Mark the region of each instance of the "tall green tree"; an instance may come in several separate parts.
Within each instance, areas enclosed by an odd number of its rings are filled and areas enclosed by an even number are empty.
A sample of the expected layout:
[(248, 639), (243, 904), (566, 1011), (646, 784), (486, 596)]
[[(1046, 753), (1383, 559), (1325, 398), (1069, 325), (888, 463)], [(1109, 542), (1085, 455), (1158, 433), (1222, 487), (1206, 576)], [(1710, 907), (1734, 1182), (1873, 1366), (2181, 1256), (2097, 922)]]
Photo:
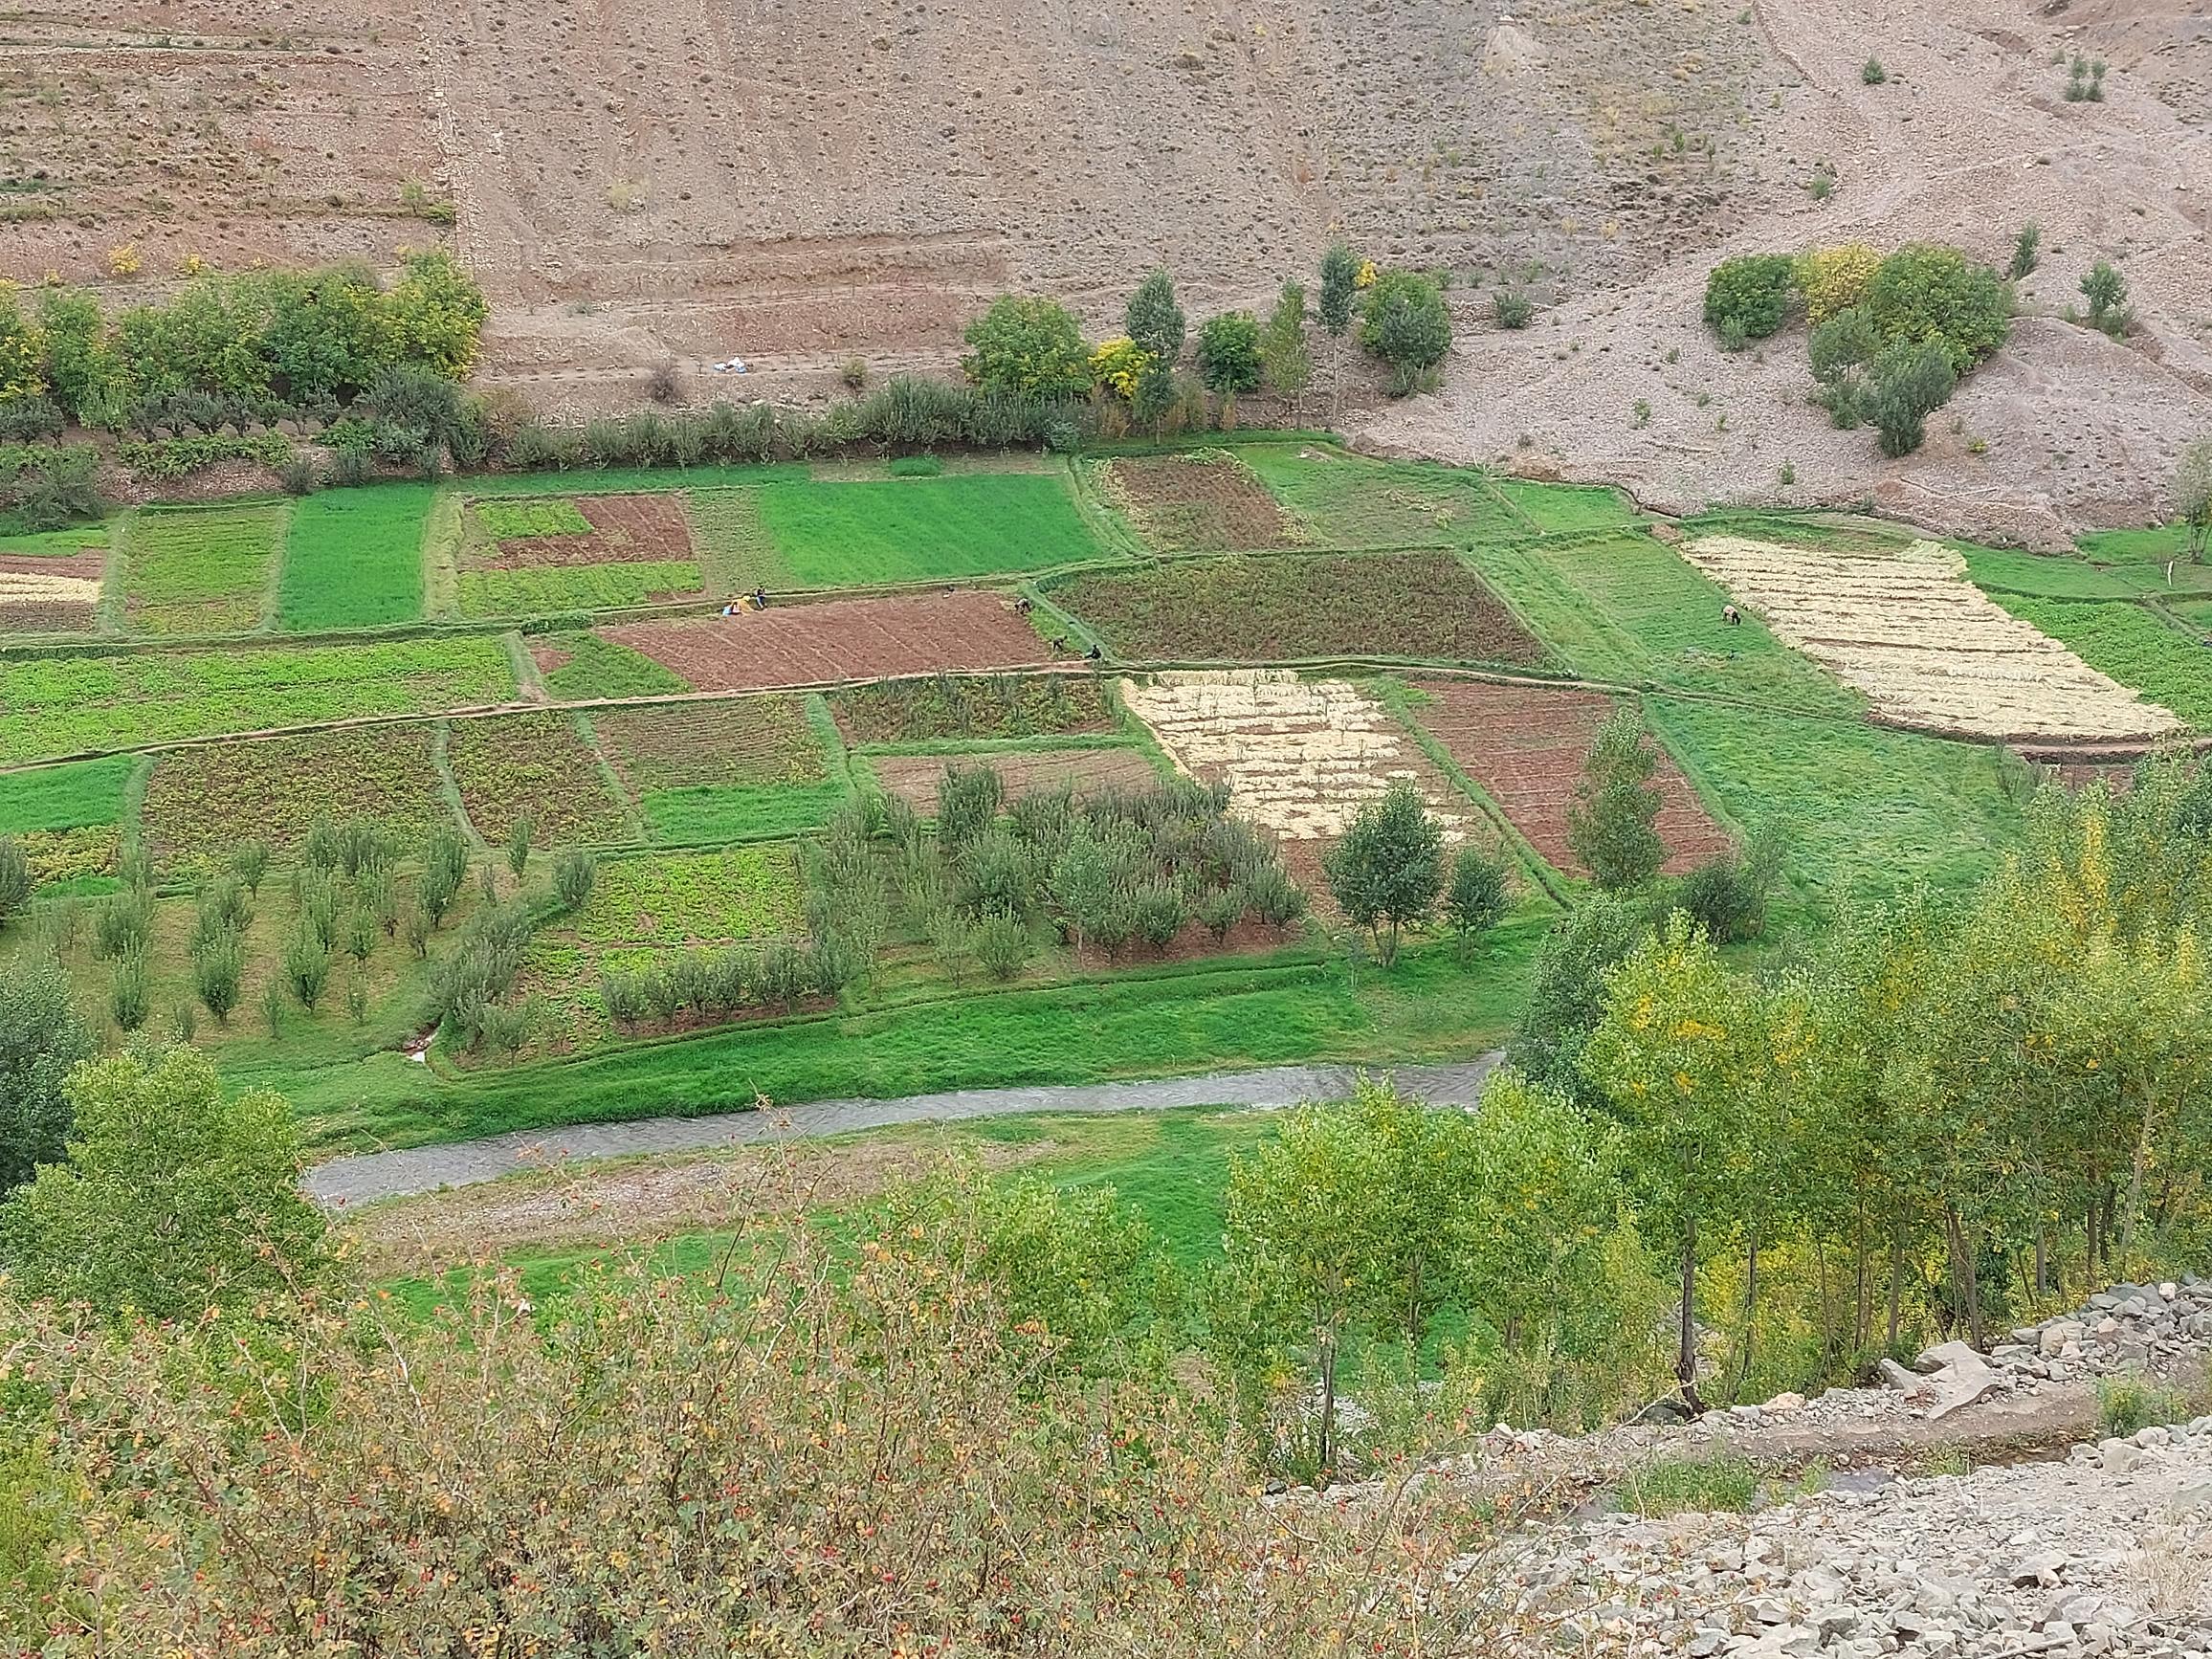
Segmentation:
[(1351, 922), (1369, 931), (1382, 966), (1395, 962), (1403, 928), (1426, 921), (1434, 909), (1445, 881), (1442, 826), (1430, 816), (1417, 788), (1400, 780), (1381, 797), (1362, 806), (1346, 834), (1324, 856), (1324, 869), (1338, 908)]
[(1357, 312), (1361, 261), (1345, 241), (1338, 239), (1331, 244), (1320, 260), (1316, 316), (1331, 342), (1331, 395), (1333, 411), (1339, 404), (1341, 396), (1341, 365), (1343, 346)]
[(1678, 1263), (1680, 1294), (1676, 1371), (1686, 1401), (1698, 1405), (1697, 1283), (1699, 1265), (1736, 1233), (1760, 1192), (1763, 1117), (1771, 1088), (1761, 1001), (1756, 986), (1725, 966), (1709, 941), (1677, 913), (1666, 930), (1633, 951), (1611, 980), (1609, 1003), (1581, 1059), (1623, 1125), (1625, 1167), (1631, 1172), (1637, 1219), (1652, 1244)]
[(2188, 556), (2193, 564), (2203, 564), (2208, 542), (2212, 542), (2212, 437), (2199, 439), (2188, 447), (2177, 468), (2171, 493), (2174, 512), (2185, 528)]
[(1657, 874), (1665, 859), (1665, 847), (1654, 826), (1664, 797), (1652, 784), (1659, 760), (1636, 710), (1625, 707), (1612, 714), (1599, 728), (1568, 813), (1567, 835), (1569, 848), (1604, 890), (1614, 891), (1642, 887)]
[(1160, 365), (1171, 370), (1181, 355), (1185, 341), (1186, 325), (1184, 315), (1177, 299), (1172, 277), (1163, 268), (1149, 273), (1131, 296), (1125, 310), (1125, 334), (1139, 347), (1153, 356)]
[(30, 1296), (86, 1302), (112, 1314), (130, 1309), (158, 1319), (188, 1319), (213, 1306), (239, 1307), (324, 1269), (322, 1217), (298, 1191), (300, 1159), (290, 1109), (281, 1096), (264, 1090), (226, 1098), (205, 1053), (179, 1047), (158, 1056), (122, 1055), (89, 1062), (73, 1073), (65, 1090), (76, 1117), (63, 1162), (45, 1164), (0, 1207), (0, 1255)]
[(73, 1069), (96, 1052), (93, 1036), (76, 1006), (66, 975), (50, 963), (15, 971), (0, 979), (0, 1195), (30, 1180), (36, 1166), (62, 1158), (73, 1118), (65, 1087)]
[(1302, 400), (1313, 379), (1313, 362), (1306, 337), (1307, 292), (1303, 284), (1286, 280), (1267, 323), (1261, 343), (1262, 368), (1267, 387), (1291, 406), (1294, 423), (1301, 419)]

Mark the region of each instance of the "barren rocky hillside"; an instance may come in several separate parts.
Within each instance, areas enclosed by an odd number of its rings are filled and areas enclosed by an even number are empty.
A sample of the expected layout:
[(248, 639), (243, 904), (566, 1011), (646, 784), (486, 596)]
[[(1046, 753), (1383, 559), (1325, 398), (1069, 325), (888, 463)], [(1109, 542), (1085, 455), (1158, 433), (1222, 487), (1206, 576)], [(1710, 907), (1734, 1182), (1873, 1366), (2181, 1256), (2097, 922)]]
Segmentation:
[[(557, 408), (630, 402), (653, 363), (752, 359), (755, 394), (827, 388), (836, 361), (943, 365), (984, 297), (1010, 286), (1056, 291), (1103, 326), (1142, 267), (1165, 259), (1199, 308), (1261, 298), (1340, 226), (1376, 255), (1458, 272), (1468, 327), (1444, 394), (1372, 418), (1376, 442), (1460, 456), (1513, 454), (1629, 481), (1662, 502), (1774, 492), (1785, 459), (1808, 498), (1876, 494), (1900, 512), (2039, 526), (2140, 513), (2181, 433), (2212, 422), (2204, 222), (2212, 183), (2201, 94), (2212, 65), (2212, 28), (2194, 0), (1940, 0), (1908, 8), (1864, 0), (1200, 0), (1016, 7), (990, 0), (745, 0), (675, 8), (655, 0), (474, 0), (459, 9), (299, 0), (247, 22), (209, 0), (39, 1), (0, 26), (0, 270), (20, 278), (101, 276), (109, 247), (136, 244), (147, 284), (172, 279), (180, 259), (388, 258), (395, 245), (453, 238), (496, 295), (487, 374)], [(2046, 223), (2048, 258), (2030, 297), (2054, 309), (2095, 256), (2123, 263), (2147, 328), (2126, 346), (2041, 319), (1954, 406), (1964, 423), (1903, 468), (1876, 468), (1863, 434), (1829, 434), (1802, 404), (1800, 354), (1780, 339), (1759, 361), (1721, 359), (1695, 326), (1694, 293), (1715, 251), (1943, 234), (1998, 255), (2028, 216)], [(1486, 288), (1504, 276), (1557, 300), (1525, 336), (1490, 329)], [(2080, 47), (2112, 61), (2108, 101), (2067, 104), (2054, 56)], [(1805, 185), (1825, 163), (1838, 188), (1817, 204)], [(1891, 70), (1885, 86), (1860, 83), (1869, 55)]]

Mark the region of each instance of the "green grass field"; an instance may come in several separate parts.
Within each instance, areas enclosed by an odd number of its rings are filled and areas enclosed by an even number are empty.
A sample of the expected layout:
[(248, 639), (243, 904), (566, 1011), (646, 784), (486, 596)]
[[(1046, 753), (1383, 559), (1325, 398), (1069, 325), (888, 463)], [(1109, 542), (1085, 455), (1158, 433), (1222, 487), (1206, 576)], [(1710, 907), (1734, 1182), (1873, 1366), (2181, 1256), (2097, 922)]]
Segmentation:
[(1638, 517), (1633, 505), (1623, 492), (1608, 487), (1565, 485), (1498, 476), (1491, 481), (1500, 498), (1543, 533), (1579, 532), (1633, 524)]
[(970, 474), (853, 482), (776, 482), (761, 488), (760, 518), (783, 564), (802, 586), (823, 586), (954, 578), (1042, 569), (1101, 556), (1104, 550), (1073, 503), (1065, 479), (1055, 475)]
[(2166, 708), (2198, 729), (2212, 729), (2212, 652), (2199, 638), (2171, 626), (2150, 609), (2134, 603), (2034, 598), (2010, 594), (1998, 594), (2006, 608), (2069, 648), (2088, 664)]
[(516, 694), (513, 670), (498, 639), (476, 637), (356, 645), (272, 646), (217, 651), (73, 655), (0, 662), (0, 765), (131, 748), (184, 739), (508, 700)]
[(132, 757), (118, 756), (0, 775), (0, 835), (11, 836), (121, 823), (123, 812), (125, 789), (136, 762)]
[(1235, 451), (1282, 506), (1320, 546), (1350, 548), (1450, 544), (1526, 534), (1526, 527), (1479, 471), (1427, 463), (1374, 460), (1320, 446), (1255, 444)]
[(1586, 678), (1737, 697), (1768, 706), (1844, 715), (1856, 713), (1861, 701), (1809, 659), (1775, 639), (1753, 615), (1732, 628), (1722, 618), (1728, 593), (1651, 537), (1627, 533), (1570, 545), (1543, 542), (1515, 546), (1477, 545), (1471, 559), (1493, 586), (1570, 668)]
[(0, 554), (38, 557), (73, 557), (86, 550), (110, 546), (110, 537), (106, 524), (89, 523), (78, 527), (57, 530), (34, 532), (0, 533)]
[(700, 596), (703, 581), (698, 564), (689, 561), (652, 561), (498, 570), (462, 570), (457, 576), (459, 613), (466, 618), (544, 615), (630, 607)]
[(277, 612), (278, 626), (293, 632), (376, 627), (417, 620), (422, 614), (424, 597), (422, 545), (425, 524), (436, 490), (430, 484), (392, 483), (378, 486), (326, 491), (302, 498), (294, 505), (286, 538)]
[(1666, 698), (1648, 699), (1648, 715), (1701, 794), (1743, 829), (1773, 821), (1789, 837), (1788, 874), (1802, 894), (1830, 900), (1902, 893), (1922, 882), (1936, 888), (1958, 888), (1988, 873), (2022, 831), (2023, 814), (2006, 790), (1995, 749), (1899, 732), (1881, 727)]
[(776, 1024), (734, 1027), (692, 1037), (631, 1045), (568, 1063), (542, 1063), (447, 1079), (392, 1054), (322, 1070), (259, 1065), (233, 1077), (240, 1088), (265, 1083), (288, 1095), (319, 1145), (415, 1144), (538, 1126), (745, 1108), (758, 1091), (780, 1102), (855, 1096), (886, 1098), (940, 1089), (1147, 1076), (1310, 1060), (1405, 1062), (1463, 1058), (1497, 1044), (1519, 1006), (1541, 923), (1517, 918), (1495, 934), (1493, 956), (1462, 966), (1448, 947), (1408, 954), (1389, 976), (1362, 970), (1353, 989), (1340, 962), (1261, 965), (1213, 963)]
[(251, 631), (260, 626), (288, 513), (282, 504), (218, 508), (144, 508), (132, 520), (126, 543), (125, 610), (128, 627), (135, 632), (164, 635), (206, 634)]
[(760, 490), (742, 488), (711, 488), (687, 491), (685, 503), (697, 556), (709, 591), (723, 596), (762, 587), (776, 590), (801, 586), (776, 550), (762, 518)]

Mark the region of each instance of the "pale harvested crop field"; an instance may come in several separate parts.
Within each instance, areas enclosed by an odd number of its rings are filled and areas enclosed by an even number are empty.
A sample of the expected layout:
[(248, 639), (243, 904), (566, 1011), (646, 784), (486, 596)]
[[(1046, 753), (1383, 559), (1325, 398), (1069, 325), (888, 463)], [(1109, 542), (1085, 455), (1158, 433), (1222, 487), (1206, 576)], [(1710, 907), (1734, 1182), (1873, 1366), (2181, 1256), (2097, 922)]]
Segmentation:
[(1472, 827), (1471, 810), (1390, 713), (1360, 688), (1343, 680), (1300, 681), (1282, 670), (1161, 675), (1153, 685), (1121, 682), (1125, 706), (1147, 725), (1180, 769), (1205, 781), (1228, 783), (1231, 811), (1289, 843), (1334, 840), (1348, 829), (1360, 807), (1403, 778), (1417, 785), (1451, 842), (1463, 840)]
[(1760, 615), (1777, 636), (1805, 652), (1867, 696), (1876, 713), (1900, 723), (1984, 738), (2139, 739), (2174, 732), (2182, 724), (2174, 715), (2090, 666), (2069, 650), (2004, 610), (1967, 580), (1958, 554), (1933, 542), (1916, 542), (1893, 556), (1806, 549), (1734, 537), (1707, 537), (1684, 544), (1683, 555)]

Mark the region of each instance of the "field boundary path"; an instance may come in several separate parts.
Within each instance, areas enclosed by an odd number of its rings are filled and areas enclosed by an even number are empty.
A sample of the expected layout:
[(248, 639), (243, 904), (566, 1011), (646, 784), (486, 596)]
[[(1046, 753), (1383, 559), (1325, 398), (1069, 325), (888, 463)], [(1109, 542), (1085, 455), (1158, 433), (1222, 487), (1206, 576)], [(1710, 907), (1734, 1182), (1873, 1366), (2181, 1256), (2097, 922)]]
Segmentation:
[(815, 1138), (917, 1122), (946, 1122), (1022, 1113), (1109, 1113), (1205, 1106), (1284, 1108), (1304, 1101), (1345, 1097), (1360, 1073), (1392, 1078), (1406, 1095), (1438, 1105), (1473, 1105), (1501, 1054), (1493, 1051), (1467, 1063), (1438, 1066), (1297, 1066), (1148, 1080), (953, 1091), (888, 1100), (840, 1099), (764, 1110), (520, 1131), (467, 1141), (343, 1157), (309, 1168), (301, 1183), (310, 1198), (336, 1208), (476, 1183), (556, 1162), (700, 1150), (785, 1139)]

